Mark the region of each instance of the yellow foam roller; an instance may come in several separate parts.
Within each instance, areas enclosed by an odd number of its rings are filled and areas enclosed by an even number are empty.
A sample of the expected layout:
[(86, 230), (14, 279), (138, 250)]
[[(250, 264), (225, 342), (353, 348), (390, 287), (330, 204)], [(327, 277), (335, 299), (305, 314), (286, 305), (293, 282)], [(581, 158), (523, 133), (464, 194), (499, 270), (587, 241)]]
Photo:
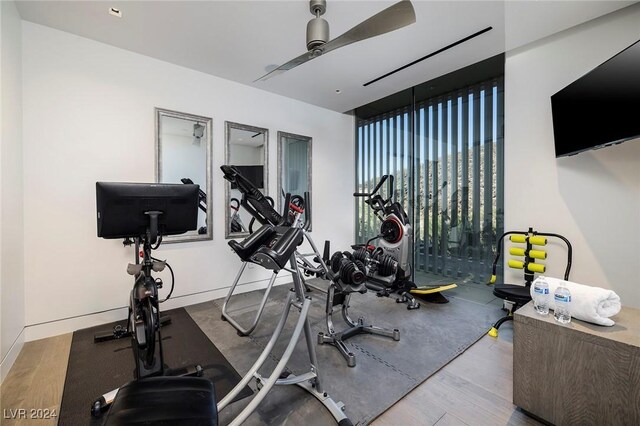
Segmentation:
[(509, 250), (510, 255), (517, 256), (525, 256), (525, 249), (523, 248), (514, 247), (510, 247)]
[(510, 268), (519, 269), (523, 269), (524, 267), (524, 262), (512, 259), (509, 259), (508, 261), (508, 265)]
[(537, 236), (533, 236), (529, 238), (529, 242), (533, 245), (536, 245), (543, 246), (547, 244), (547, 238), (545, 237)]
[(531, 272), (544, 273), (546, 269), (545, 265), (541, 264), (534, 263), (530, 263), (527, 265), (527, 269)]
[(538, 250), (530, 250), (529, 253), (529, 257), (537, 259), (545, 260), (547, 257), (547, 253), (546, 251)]
[(517, 243), (526, 243), (527, 235), (519, 234), (514, 234), (509, 236), (510, 241)]

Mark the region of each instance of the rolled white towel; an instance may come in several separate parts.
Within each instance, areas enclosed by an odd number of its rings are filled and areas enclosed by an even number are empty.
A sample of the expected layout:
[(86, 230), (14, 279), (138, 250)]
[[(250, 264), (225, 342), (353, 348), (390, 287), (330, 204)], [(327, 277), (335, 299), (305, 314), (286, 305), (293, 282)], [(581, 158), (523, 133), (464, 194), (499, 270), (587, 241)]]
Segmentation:
[[(609, 318), (619, 313), (621, 309), (620, 297), (614, 291), (601, 288), (584, 285), (551, 277), (544, 277), (548, 284), (551, 297), (549, 308), (555, 310), (555, 303), (553, 295), (560, 282), (564, 282), (571, 294), (571, 301), (569, 305), (571, 316), (587, 322), (605, 326), (612, 326), (616, 323)], [(531, 286), (531, 294), (534, 298), (533, 288), (536, 281), (540, 278), (537, 278)]]

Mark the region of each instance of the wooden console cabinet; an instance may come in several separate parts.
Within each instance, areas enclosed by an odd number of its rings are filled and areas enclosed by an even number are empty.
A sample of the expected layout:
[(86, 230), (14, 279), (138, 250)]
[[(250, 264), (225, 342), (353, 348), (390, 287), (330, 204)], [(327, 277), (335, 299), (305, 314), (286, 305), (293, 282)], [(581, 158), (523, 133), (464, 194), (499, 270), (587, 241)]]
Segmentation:
[(513, 357), (513, 403), (528, 412), (550, 423), (557, 425), (640, 425), (640, 309), (625, 308), (614, 319), (617, 323), (612, 327), (603, 327), (576, 320), (566, 325), (558, 324), (553, 318), (553, 311), (547, 316), (538, 315), (530, 302), (516, 312), (514, 318)]

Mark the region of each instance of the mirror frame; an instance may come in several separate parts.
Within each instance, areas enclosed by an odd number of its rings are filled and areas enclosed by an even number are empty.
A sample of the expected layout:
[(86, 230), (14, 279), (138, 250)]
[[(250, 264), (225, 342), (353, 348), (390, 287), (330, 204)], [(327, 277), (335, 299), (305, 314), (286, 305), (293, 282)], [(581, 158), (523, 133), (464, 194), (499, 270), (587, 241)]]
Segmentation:
[[(281, 194), (283, 179), (283, 139), (286, 138), (306, 141), (308, 143), (307, 172), (308, 191), (312, 202), (313, 197), (312, 186), (312, 171), (313, 139), (312, 137), (296, 134), (280, 131), (277, 132), (278, 143), (278, 187), (278, 200), (276, 204), (279, 211), (283, 211), (282, 204), (283, 202)], [(310, 203), (313, 207), (313, 202)], [(308, 231), (311, 231), (311, 226)]]
[(184, 235), (167, 236), (163, 238), (163, 243), (173, 243), (212, 240), (214, 223), (213, 220), (213, 209), (211, 205), (213, 199), (212, 168), (212, 153), (213, 149), (212, 128), (212, 118), (155, 107), (154, 109), (155, 121), (155, 179), (157, 183), (161, 183), (162, 171), (162, 162), (161, 117), (169, 117), (200, 122), (205, 124), (205, 133), (207, 137), (206, 156), (206, 181), (207, 211), (206, 215), (207, 225), (207, 234), (201, 235)]
[[(269, 194), (269, 182), (268, 178), (269, 172), (269, 129), (227, 121), (225, 121), (225, 165), (230, 165), (230, 152), (229, 145), (231, 129), (235, 129), (255, 132), (258, 133), (264, 133), (264, 187), (261, 192), (267, 197)], [(225, 239), (243, 238), (249, 235), (249, 232), (230, 233), (229, 203), (230, 195), (230, 182), (224, 180), (225, 184)]]

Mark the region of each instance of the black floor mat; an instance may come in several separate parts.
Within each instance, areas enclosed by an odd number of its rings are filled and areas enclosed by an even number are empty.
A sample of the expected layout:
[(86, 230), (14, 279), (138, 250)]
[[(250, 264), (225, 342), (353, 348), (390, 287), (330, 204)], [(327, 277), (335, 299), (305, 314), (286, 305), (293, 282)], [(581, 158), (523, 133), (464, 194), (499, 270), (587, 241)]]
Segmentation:
[[(59, 418), (59, 425), (97, 425), (102, 423), (102, 419), (94, 419), (89, 412), (92, 402), (103, 394), (132, 380), (135, 365), (130, 344), (130, 338), (94, 343), (93, 337), (96, 332), (112, 330), (114, 324), (77, 330), (73, 335)], [(241, 377), (182, 307), (162, 314), (171, 316), (171, 323), (162, 329), (163, 352), (165, 364), (174, 369), (199, 364), (204, 368), (204, 376), (213, 382), (218, 400), (222, 398), (240, 381)], [(236, 400), (252, 395), (252, 390), (246, 386)]]

